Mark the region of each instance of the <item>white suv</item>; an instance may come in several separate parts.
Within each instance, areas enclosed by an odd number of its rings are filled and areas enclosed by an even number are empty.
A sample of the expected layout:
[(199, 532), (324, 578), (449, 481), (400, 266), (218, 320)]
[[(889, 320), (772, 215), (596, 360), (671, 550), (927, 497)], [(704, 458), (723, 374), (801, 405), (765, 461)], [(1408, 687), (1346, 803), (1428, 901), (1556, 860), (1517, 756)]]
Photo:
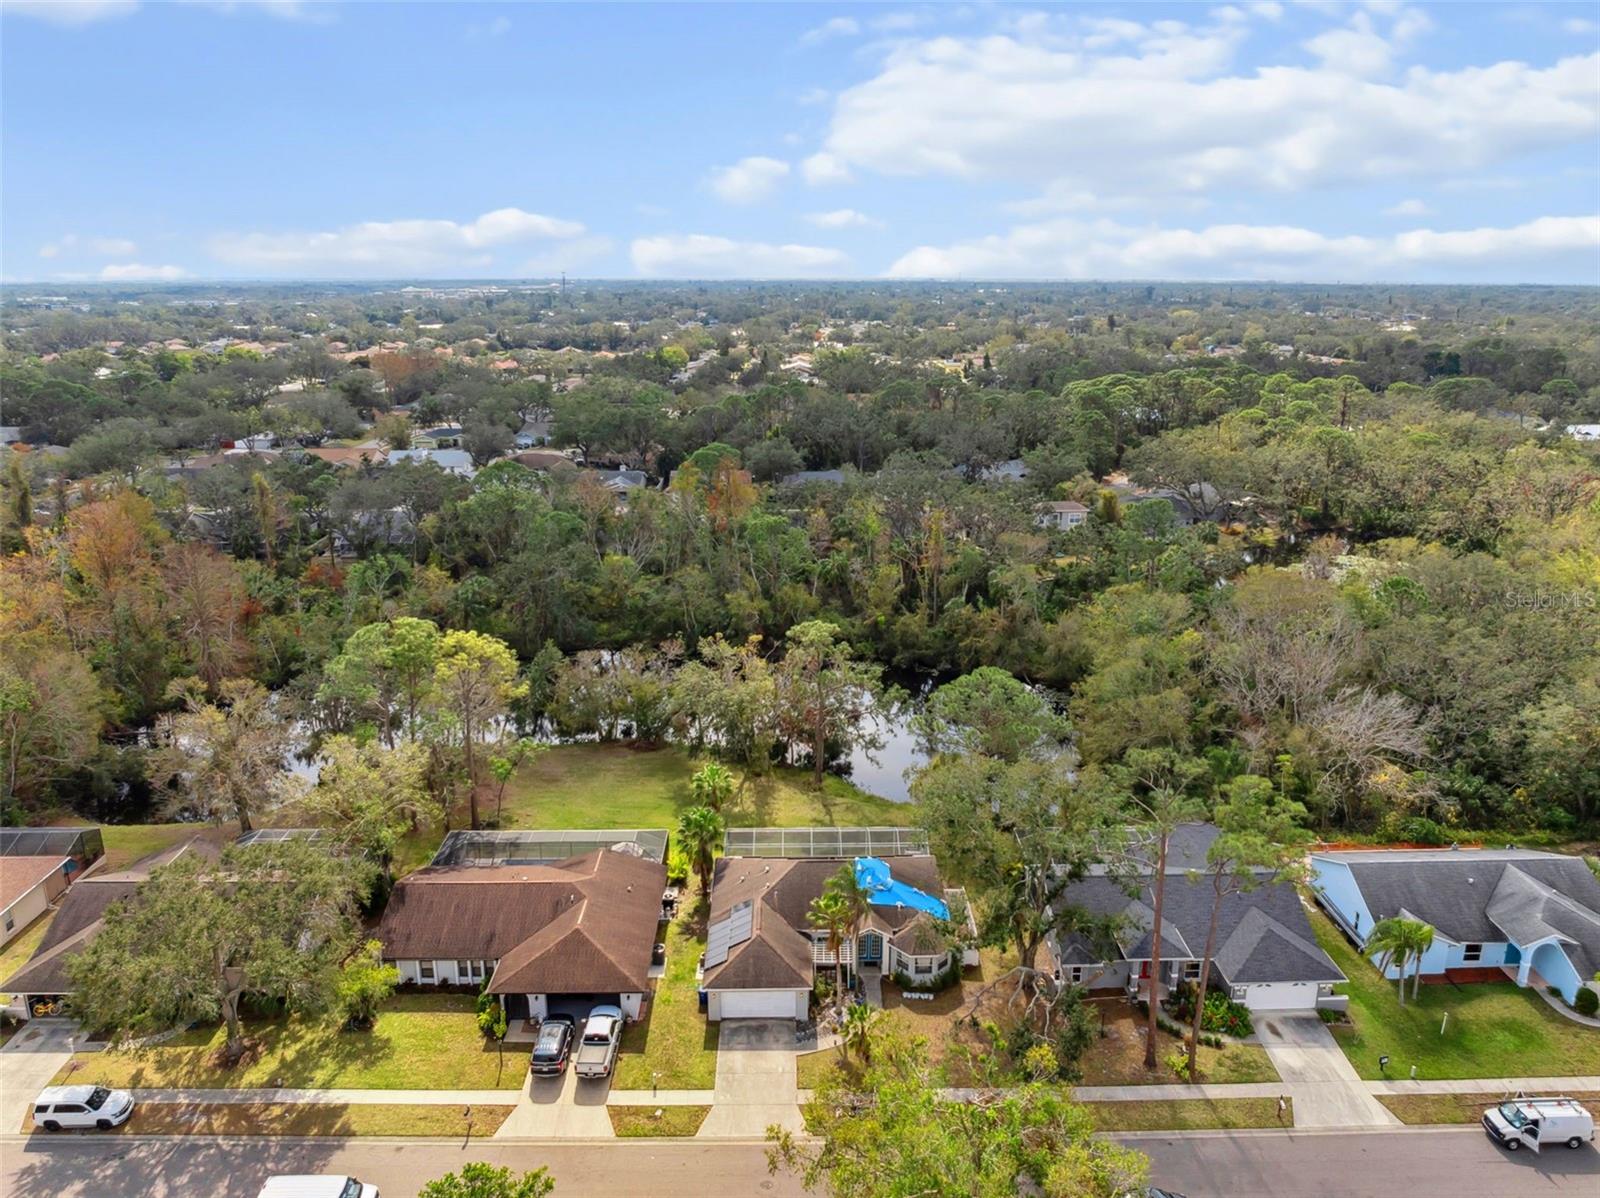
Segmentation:
[(39, 1094), (34, 1105), (33, 1119), (35, 1127), (54, 1132), (65, 1129), (91, 1129), (109, 1130), (127, 1121), (135, 1105), (129, 1092), (88, 1085), (50, 1086)]

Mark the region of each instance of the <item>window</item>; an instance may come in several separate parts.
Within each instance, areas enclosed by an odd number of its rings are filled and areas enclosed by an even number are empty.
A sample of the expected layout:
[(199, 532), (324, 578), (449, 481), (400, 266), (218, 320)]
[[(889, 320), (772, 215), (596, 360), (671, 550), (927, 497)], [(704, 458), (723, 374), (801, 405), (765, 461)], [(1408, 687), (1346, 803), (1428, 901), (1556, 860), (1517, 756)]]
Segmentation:
[(931, 958), (916, 958), (914, 961), (914, 973), (917, 975), (931, 975), (934, 971), (934, 966)]
[(419, 980), (426, 982), (431, 982), (435, 980), (435, 969), (433, 960), (424, 960), (419, 963)]
[(471, 963), (464, 960), (458, 960), (456, 963), (456, 973), (458, 981), (466, 981), (471, 979)]
[(1090, 977), (1091, 973), (1099, 969), (1099, 966), (1083, 965), (1073, 965), (1067, 967), (1065, 971), (1065, 980), (1070, 984), (1076, 985), (1081, 984)]
[(1463, 945), (1462, 959), (1464, 963), (1472, 963), (1481, 961), (1484, 946), (1480, 943), (1470, 943)]
[(1232, 989), (1232, 997), (1234, 1001), (1242, 1002), (1246, 1000), (1247, 994), (1247, 989), (1243, 986), (1234, 986)]
[(1185, 961), (1182, 965), (1182, 979), (1191, 981), (1198, 980), (1200, 976), (1201, 961)]

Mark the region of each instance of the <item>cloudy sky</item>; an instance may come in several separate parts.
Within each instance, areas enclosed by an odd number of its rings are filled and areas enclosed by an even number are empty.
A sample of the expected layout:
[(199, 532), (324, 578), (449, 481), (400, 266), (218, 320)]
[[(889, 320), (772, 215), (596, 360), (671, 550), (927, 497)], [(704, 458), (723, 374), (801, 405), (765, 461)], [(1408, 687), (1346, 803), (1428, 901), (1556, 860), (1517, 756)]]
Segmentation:
[(1236, 3), (1216, 5), (934, 6), (736, 5), (518, 5), (0, 0), (0, 275), (11, 280), (613, 276), (1269, 279), (1600, 283), (1600, 10), (1593, 4)]

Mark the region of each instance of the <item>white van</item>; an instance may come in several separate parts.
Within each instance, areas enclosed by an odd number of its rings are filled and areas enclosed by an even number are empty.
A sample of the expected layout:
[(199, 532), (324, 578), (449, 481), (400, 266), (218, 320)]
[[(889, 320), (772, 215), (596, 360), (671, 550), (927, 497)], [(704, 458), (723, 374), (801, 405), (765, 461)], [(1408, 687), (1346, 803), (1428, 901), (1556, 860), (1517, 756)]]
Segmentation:
[(259, 1192), (258, 1198), (379, 1198), (379, 1190), (375, 1185), (365, 1184), (347, 1175), (322, 1174), (318, 1175), (280, 1175), (269, 1178)]
[(88, 1085), (49, 1086), (36, 1097), (33, 1113), (34, 1127), (53, 1132), (70, 1129), (91, 1129), (108, 1130), (127, 1121), (132, 1114), (134, 1103), (129, 1092)]
[(1519, 1094), (1516, 1098), (1502, 1102), (1486, 1111), (1481, 1121), (1489, 1136), (1508, 1150), (1516, 1150), (1525, 1145), (1537, 1152), (1544, 1147), (1559, 1143), (1575, 1149), (1595, 1138), (1595, 1122), (1589, 1111), (1572, 1099), (1565, 1097), (1529, 1098)]

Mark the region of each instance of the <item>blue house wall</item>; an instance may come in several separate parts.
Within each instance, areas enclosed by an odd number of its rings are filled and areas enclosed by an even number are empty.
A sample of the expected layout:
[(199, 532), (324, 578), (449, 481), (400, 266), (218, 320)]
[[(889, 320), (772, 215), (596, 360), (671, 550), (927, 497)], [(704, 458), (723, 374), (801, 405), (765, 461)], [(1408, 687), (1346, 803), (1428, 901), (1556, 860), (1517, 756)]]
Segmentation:
[(1547, 941), (1533, 950), (1531, 960), (1532, 971), (1538, 974), (1546, 984), (1557, 988), (1568, 1003), (1573, 1002), (1582, 979), (1566, 955), (1556, 943)]

